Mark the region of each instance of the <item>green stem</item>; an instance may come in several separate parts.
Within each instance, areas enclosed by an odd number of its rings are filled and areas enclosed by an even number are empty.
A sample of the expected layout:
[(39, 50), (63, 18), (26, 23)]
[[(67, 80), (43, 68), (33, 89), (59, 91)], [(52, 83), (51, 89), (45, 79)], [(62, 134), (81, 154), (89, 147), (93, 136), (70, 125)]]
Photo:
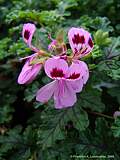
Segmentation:
[(110, 119), (115, 119), (111, 116), (109, 116), (98, 112), (88, 111), (87, 112), (89, 113), (103, 117)]
[(37, 160), (36, 152), (34, 152), (33, 156), (33, 160)]

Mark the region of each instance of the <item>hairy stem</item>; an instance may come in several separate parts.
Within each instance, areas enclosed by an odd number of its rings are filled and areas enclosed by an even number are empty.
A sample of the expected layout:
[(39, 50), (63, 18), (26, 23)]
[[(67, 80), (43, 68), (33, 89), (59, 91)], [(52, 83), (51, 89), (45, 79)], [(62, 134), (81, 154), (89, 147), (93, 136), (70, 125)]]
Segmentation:
[(87, 110), (85, 111), (91, 114), (97, 115), (103, 117), (110, 119), (115, 119), (111, 116), (109, 116), (102, 113), (90, 111)]

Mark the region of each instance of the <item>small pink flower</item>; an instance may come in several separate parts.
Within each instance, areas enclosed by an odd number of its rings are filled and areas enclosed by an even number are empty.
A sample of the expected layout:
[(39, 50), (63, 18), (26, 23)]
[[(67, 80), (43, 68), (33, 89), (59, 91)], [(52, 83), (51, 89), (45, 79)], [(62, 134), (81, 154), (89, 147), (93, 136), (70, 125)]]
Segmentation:
[(31, 65), (30, 62), (34, 59), (35, 55), (34, 53), (33, 55), (32, 55), (28, 58), (27, 59), (24, 65), (20, 74), (19, 73), (18, 82), (20, 84), (28, 84), (32, 82), (34, 80), (41, 69), (42, 68), (42, 64), (37, 64)]
[[(34, 80), (41, 69), (42, 68), (42, 64), (37, 64), (31, 65), (31, 61), (37, 56), (38, 56), (38, 53), (35, 53), (33, 54), (19, 59), (21, 60), (26, 59), (26, 61), (24, 65), (20, 74), (19, 73), (18, 82), (20, 84), (28, 84), (32, 82)], [(39, 51), (36, 47), (32, 46), (31, 41), (32, 43), (32, 38), (36, 30), (36, 28), (34, 24), (30, 23), (27, 23), (23, 25), (22, 35), (23, 39), (32, 50), (36, 52), (40, 52)]]
[(56, 57), (48, 59), (45, 63), (45, 66), (44, 66), (47, 76), (54, 80), (54, 81), (46, 85), (39, 90), (38, 90), (36, 98), (38, 102), (39, 101), (44, 103), (47, 102), (53, 95), (55, 103), (55, 108), (59, 109), (68, 107), (73, 106), (77, 99), (76, 97), (76, 93), (81, 91), (83, 87), (83, 85), (87, 82), (89, 75), (88, 67), (87, 66), (84, 62), (80, 61), (77, 60), (70, 65), (70, 68), (68, 65), (66, 61), (57, 57)]
[(87, 55), (92, 51), (93, 47), (93, 43), (92, 38), (89, 32), (85, 30), (82, 28), (76, 28), (72, 27), (68, 32), (68, 37), (70, 45), (74, 55), (74, 57), (79, 58), (80, 58)]
[(36, 30), (36, 28), (34, 24), (30, 23), (27, 23), (23, 25), (22, 35), (23, 39), (25, 42), (25, 44), (26, 42), (28, 46), (33, 50), (37, 52), (38, 50), (36, 47), (32, 46), (31, 42), (32, 44), (32, 38)]
[(32, 38), (36, 29), (35, 25), (31, 23), (27, 23), (23, 25), (23, 28), (22, 35), (25, 42), (26, 43), (30, 46), (31, 44)]
[(115, 111), (113, 115), (114, 118), (116, 118), (120, 116), (120, 111)]
[(48, 49), (49, 51), (53, 51), (55, 46), (56, 46), (57, 42), (57, 40), (52, 40), (52, 42), (48, 45)]

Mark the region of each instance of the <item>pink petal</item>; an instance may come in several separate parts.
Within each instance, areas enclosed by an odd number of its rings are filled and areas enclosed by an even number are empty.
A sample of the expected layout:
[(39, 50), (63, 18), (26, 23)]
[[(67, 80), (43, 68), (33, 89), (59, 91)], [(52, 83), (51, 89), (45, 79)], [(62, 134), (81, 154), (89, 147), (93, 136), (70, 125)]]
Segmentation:
[(55, 57), (53, 58), (49, 58), (45, 63), (45, 71), (48, 76), (53, 79), (58, 79), (65, 78), (65, 75), (68, 69), (68, 65), (66, 61), (62, 59), (58, 58), (60, 57)]
[(67, 77), (69, 77), (65, 80), (67, 80), (67, 83), (69, 83), (73, 89), (75, 93), (76, 92), (81, 92), (83, 88), (83, 86), (87, 81), (89, 77), (89, 71), (87, 66), (85, 62), (77, 60), (75, 60), (70, 67), (69, 66)]
[(67, 74), (67, 80), (74, 81), (81, 79), (83, 79), (83, 81), (84, 85), (87, 81), (89, 77), (89, 71), (87, 66), (85, 62), (77, 60), (74, 60), (74, 61), (70, 67), (69, 68)]
[(34, 58), (31, 58), (27, 59), (27, 60), (24, 65), (20, 74), (18, 78), (18, 83), (21, 84), (28, 84), (32, 82), (36, 77), (40, 70), (42, 66), (42, 64), (40, 64), (30, 65), (30, 61)]
[(73, 81), (69, 81), (66, 83), (69, 83), (76, 94), (77, 93), (78, 93), (82, 91), (83, 87), (83, 79), (81, 77), (81, 79)]
[(82, 71), (83, 75), (82, 77), (84, 85), (85, 83), (86, 85), (87, 80), (88, 82), (89, 74), (89, 70), (85, 62), (80, 61), (81, 64), (83, 69)]
[(118, 118), (116, 117), (120, 116), (120, 111), (115, 111), (113, 115), (114, 118)]
[(31, 44), (32, 38), (36, 29), (35, 25), (31, 23), (27, 23), (23, 25), (22, 35), (25, 42), (26, 43), (27, 43), (30, 48), (31, 46)]
[(87, 64), (85, 62), (77, 60), (76, 59), (73, 63), (79, 64), (80, 68), (81, 68), (80, 71), (81, 76), (83, 80), (83, 82), (85, 85), (89, 77), (89, 70)]
[(38, 53), (34, 53), (34, 54), (21, 58), (20, 57), (21, 62), (22, 60), (34, 57), (38, 55)]
[(82, 28), (76, 28), (72, 27), (68, 32), (68, 37), (71, 48), (75, 56), (79, 57), (77, 58), (81, 57), (80, 58), (87, 55), (92, 51), (93, 47), (92, 37), (91, 37), (90, 33)]
[(75, 63), (73, 62), (70, 66), (67, 73), (67, 77), (65, 77), (69, 80), (73, 80), (72, 81), (80, 79), (82, 76), (81, 72), (82, 74), (82, 67), (80, 63)]
[(74, 91), (73, 90), (72, 86), (68, 83), (67, 82), (66, 80), (59, 80), (58, 82), (57, 80), (58, 86), (55, 91), (54, 93), (55, 107), (55, 108), (59, 109), (73, 106), (77, 99), (76, 100), (76, 95)]
[(36, 100), (41, 102), (44, 103), (48, 101), (52, 96), (57, 86), (57, 85), (56, 81), (54, 81), (50, 83), (39, 89), (37, 93)]

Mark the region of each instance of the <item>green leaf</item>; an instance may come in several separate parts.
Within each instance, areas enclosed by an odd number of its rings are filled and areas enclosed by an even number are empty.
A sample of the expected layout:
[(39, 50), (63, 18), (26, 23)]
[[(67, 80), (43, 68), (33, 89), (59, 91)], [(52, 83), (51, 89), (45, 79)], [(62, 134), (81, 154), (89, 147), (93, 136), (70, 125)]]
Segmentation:
[(108, 47), (110, 48), (107, 48), (106, 52), (108, 53), (107, 56), (108, 59), (111, 59), (117, 56), (120, 56), (120, 37), (113, 37), (111, 38), (112, 42), (110, 46)]
[(114, 80), (119, 80), (120, 78), (120, 62), (117, 57), (114, 59), (109, 60), (101, 61), (101, 64), (100, 62), (98, 66), (97, 66), (99, 71), (103, 71), (110, 77)]
[(109, 45), (112, 41), (110, 37), (109, 39), (109, 35), (108, 32), (105, 32), (101, 30), (98, 30), (94, 35), (95, 43), (99, 46), (105, 46)]
[(92, 110), (93, 111), (103, 112), (105, 108), (105, 106), (103, 102), (102, 104), (101, 97), (101, 92), (96, 89), (91, 88), (87, 88), (87, 86), (82, 92), (79, 97), (78, 102), (80, 106), (84, 108), (88, 108)]
[(119, 86), (117, 87), (110, 88), (109, 87), (108, 92), (112, 97), (116, 97), (120, 105), (120, 87)]
[(72, 108), (70, 108), (66, 114), (66, 115), (68, 118), (68, 120), (73, 122), (74, 127), (81, 131), (86, 129), (89, 124), (88, 117), (87, 113), (83, 110), (82, 111), (81, 107), (79, 103), (77, 104)]
[(92, 54), (92, 58), (95, 59), (102, 56), (102, 51), (100, 50), (99, 46), (95, 44), (93, 50), (91, 54)]
[(37, 90), (38, 90), (39, 83), (37, 82), (35, 83), (34, 83), (30, 86), (28, 86), (30, 87), (26, 89), (24, 94), (25, 96), (24, 100), (27, 100), (25, 101), (30, 102), (35, 98)]
[(5, 105), (1, 107), (0, 108), (0, 124), (7, 123), (5, 122), (10, 122), (12, 119), (12, 114), (14, 111), (13, 107), (9, 105), (5, 104), (7, 105)]
[(114, 137), (120, 138), (120, 117), (116, 117), (118, 118), (115, 118), (115, 120), (111, 128), (113, 133)]
[(1, 40), (0, 41), (0, 59), (2, 59), (10, 55), (7, 50), (8, 50), (8, 47), (11, 42), (11, 38), (6, 38), (8, 37), (4, 38)]
[(57, 110), (49, 108), (42, 113), (41, 115), (42, 121), (45, 123), (41, 124), (40, 129), (38, 132), (38, 136), (39, 136), (41, 140), (40, 141), (40, 145), (42, 142), (43, 148), (51, 146), (54, 144), (55, 144), (56, 140), (61, 140), (65, 138), (65, 131), (64, 129), (68, 122), (73, 122), (73, 126), (77, 129), (81, 131), (86, 129), (89, 123), (87, 113), (83, 110), (81, 109), (79, 105), (75, 105), (74, 108), (63, 109), (59, 111), (60, 110)]
[(58, 7), (58, 10), (63, 13), (68, 9), (72, 8), (77, 7), (78, 4), (77, 4), (76, 0), (66, 0), (68, 1), (62, 0), (64, 1), (60, 1), (57, 7)]
[(41, 22), (46, 24), (47, 25), (52, 26), (54, 24), (60, 22), (58, 23), (63, 22), (61, 21), (65, 19), (64, 18), (61, 14), (61, 13), (56, 10), (53, 10), (49, 11), (42, 11), (39, 16), (39, 18)]

